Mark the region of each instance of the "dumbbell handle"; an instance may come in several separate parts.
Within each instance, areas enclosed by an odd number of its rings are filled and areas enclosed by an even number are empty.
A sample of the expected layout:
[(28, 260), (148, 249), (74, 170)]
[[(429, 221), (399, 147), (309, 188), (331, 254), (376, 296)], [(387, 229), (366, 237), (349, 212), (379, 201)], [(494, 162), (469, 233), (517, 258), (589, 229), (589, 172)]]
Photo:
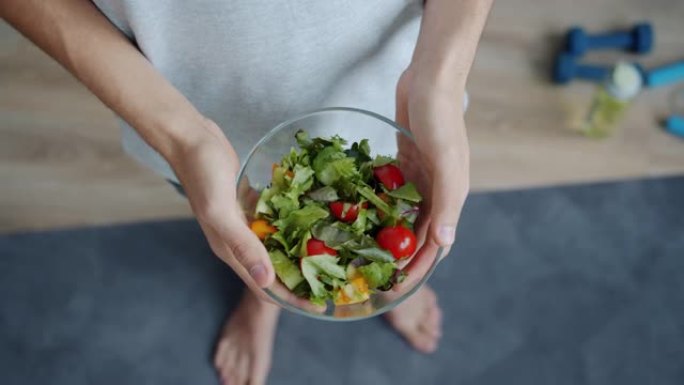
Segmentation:
[(610, 72), (610, 68), (606, 67), (599, 66), (583, 65), (579, 65), (575, 67), (575, 77), (595, 81), (602, 81), (607, 78)]
[(587, 35), (588, 45), (593, 48), (629, 48), (632, 44), (632, 37), (630, 32), (612, 32), (608, 33), (592, 35)]
[(668, 117), (665, 123), (666, 130), (670, 133), (679, 137), (684, 138), (684, 116), (671, 115), (673, 116)]
[(646, 83), (648, 87), (654, 87), (668, 85), (680, 81), (684, 81), (684, 60), (677, 62), (648, 71), (645, 76)]

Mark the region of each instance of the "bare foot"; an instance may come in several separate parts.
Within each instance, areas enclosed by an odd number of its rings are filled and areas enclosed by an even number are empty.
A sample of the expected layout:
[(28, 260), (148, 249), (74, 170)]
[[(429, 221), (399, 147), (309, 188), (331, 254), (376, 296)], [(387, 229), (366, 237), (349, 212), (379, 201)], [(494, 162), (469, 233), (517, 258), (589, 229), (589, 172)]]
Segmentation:
[(395, 329), (400, 334), (417, 350), (424, 353), (433, 353), (437, 348), (442, 331), (441, 325), (442, 317), (441, 310), (437, 302), (437, 297), (433, 290), (425, 286), (400, 305), (386, 314), (386, 319)]
[(275, 305), (260, 300), (250, 291), (246, 289), (240, 303), (226, 323), (215, 352), (214, 364), (224, 385), (265, 385), (270, 367), (276, 326), (280, 309)]

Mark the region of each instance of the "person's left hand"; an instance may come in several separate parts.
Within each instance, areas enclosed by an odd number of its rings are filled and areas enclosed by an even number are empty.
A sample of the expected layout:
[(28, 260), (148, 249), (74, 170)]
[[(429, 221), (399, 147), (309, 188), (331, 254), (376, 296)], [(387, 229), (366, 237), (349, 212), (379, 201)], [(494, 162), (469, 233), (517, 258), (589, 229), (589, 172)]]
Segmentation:
[(422, 277), (432, 264), (440, 246), (444, 248), (443, 257), (447, 254), (455, 238), (457, 224), (469, 190), (469, 148), (464, 119), (463, 90), (458, 91), (447, 85), (443, 87), (419, 79), (410, 67), (401, 76), (398, 82), (396, 93), (396, 120), (399, 125), (409, 130), (414, 136), (413, 142), (399, 134), (398, 160), (407, 180), (413, 181), (424, 198), (420, 215), (416, 224), (416, 231), (420, 248), (407, 267), (408, 282)]

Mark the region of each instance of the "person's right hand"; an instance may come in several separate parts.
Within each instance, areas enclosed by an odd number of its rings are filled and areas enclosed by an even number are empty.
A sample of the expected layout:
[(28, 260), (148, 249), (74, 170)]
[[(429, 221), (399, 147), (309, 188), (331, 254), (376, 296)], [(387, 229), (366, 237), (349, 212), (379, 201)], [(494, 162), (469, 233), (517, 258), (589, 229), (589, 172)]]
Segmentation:
[(214, 253), (232, 268), (251, 290), (263, 299), (267, 299), (261, 289), (270, 286), (274, 281), (274, 271), (267, 252), (261, 242), (248, 226), (237, 196), (236, 177), (239, 170), (239, 160), (233, 148), (219, 127), (213, 122), (206, 118), (204, 127), (196, 128), (206, 130), (206, 134), (198, 135), (202, 138), (189, 145), (183, 146), (168, 160), (185, 191), (193, 211)]

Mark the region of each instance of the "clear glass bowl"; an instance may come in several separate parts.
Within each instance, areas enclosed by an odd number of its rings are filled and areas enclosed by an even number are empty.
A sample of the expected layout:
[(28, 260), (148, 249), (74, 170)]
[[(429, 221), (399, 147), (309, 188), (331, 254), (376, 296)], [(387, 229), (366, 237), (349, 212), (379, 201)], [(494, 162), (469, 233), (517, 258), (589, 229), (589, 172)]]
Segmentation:
[[(375, 113), (355, 108), (333, 107), (306, 113), (279, 124), (261, 139), (250, 152), (241, 169), (238, 178), (238, 198), (246, 216), (250, 221), (253, 216), (257, 193), (271, 182), (272, 164), (280, 162), (283, 156), (293, 147), (297, 148), (295, 133), (301, 129), (307, 131), (311, 137), (338, 135), (347, 140), (349, 145), (362, 139), (368, 139), (373, 157), (379, 154), (397, 157), (406, 180), (416, 183), (421, 191), (421, 182), (425, 177), (424, 168), (420, 165), (411, 133), (388, 119)], [(434, 270), (444, 251), (434, 246), (430, 252), (421, 252), (421, 241), (425, 226), (417, 225), (418, 251), (414, 257), (400, 263), (401, 269), (413, 264), (406, 281), (387, 292), (378, 292), (371, 294), (370, 299), (363, 303), (347, 305), (335, 305), (330, 301), (325, 308), (313, 306), (308, 300), (296, 297), (276, 279), (275, 284), (263, 291), (285, 309), (317, 319), (336, 321), (358, 320), (375, 316), (390, 310), (408, 298), (425, 283)], [(419, 217), (417, 224), (422, 222)]]

